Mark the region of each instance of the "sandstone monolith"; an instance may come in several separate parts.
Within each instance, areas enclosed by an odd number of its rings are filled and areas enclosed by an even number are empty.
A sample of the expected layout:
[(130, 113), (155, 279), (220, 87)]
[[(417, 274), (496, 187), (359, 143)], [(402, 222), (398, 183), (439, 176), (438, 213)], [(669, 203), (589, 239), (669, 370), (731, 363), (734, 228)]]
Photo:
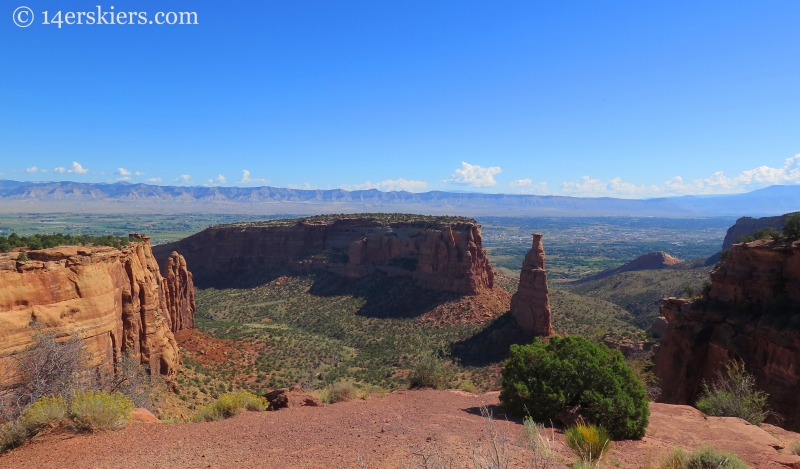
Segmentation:
[(513, 296), (511, 302), (511, 310), (512, 314), (523, 331), (529, 334), (547, 337), (552, 335), (551, 314), (545, 265), (545, 254), (542, 242), (542, 234), (535, 232), (531, 250), (526, 254), (521, 271), (518, 290)]

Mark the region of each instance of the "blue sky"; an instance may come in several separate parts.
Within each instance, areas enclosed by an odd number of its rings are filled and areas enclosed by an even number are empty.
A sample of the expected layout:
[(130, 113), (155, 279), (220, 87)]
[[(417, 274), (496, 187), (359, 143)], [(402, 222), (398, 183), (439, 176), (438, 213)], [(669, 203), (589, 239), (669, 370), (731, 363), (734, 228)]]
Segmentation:
[[(408, 1), (320, 2), (122, 1), (102, 2), (20, 0), (0, 6), (0, 178), (19, 180), (127, 181), (187, 185), (224, 185), (399, 190), (463, 190), (493, 192), (639, 197), (679, 194), (740, 192), (774, 184), (800, 183), (800, 100), (800, 2), (532, 2)], [(104, 12), (146, 12), (148, 21), (158, 12), (197, 11), (198, 25), (42, 25), (43, 13), (96, 11), (98, 3)], [(13, 13), (20, 4), (31, 7), (35, 20), (27, 29), (15, 26)]]

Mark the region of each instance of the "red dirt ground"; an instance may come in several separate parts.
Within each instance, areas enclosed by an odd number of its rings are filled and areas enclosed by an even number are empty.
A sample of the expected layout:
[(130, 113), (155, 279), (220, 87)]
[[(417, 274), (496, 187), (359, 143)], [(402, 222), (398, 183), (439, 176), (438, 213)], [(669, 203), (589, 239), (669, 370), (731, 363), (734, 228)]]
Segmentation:
[[(410, 467), (416, 462), (411, 452), (414, 448), (429, 449), (435, 444), (445, 453), (455, 458), (454, 468), (471, 467), (470, 454), (485, 444), (485, 422), (479, 415), (479, 405), (497, 406), (497, 392), (474, 396), (460, 391), (401, 391), (363, 401), (359, 400), (321, 407), (305, 407), (258, 413), (247, 412), (235, 418), (219, 422), (190, 424), (138, 424), (122, 430), (93, 435), (55, 434), (44, 437), (0, 457), (0, 467), (9, 469), (120, 468), (357, 468), (360, 454), (367, 468), (383, 469)], [(649, 462), (656, 464), (661, 454), (679, 444), (690, 450), (705, 444), (735, 452), (754, 467), (775, 469), (788, 467), (773, 461), (783, 456), (773, 446), (787, 446), (800, 435), (771, 427), (759, 428), (733, 418), (706, 418), (689, 407), (652, 404), (651, 425), (644, 440), (616, 442), (603, 467), (642, 468)], [(506, 420), (499, 408), (491, 407), (495, 412), (497, 428), (508, 437), (511, 452), (519, 468), (531, 454), (516, 445), (523, 427), (517, 420)], [(563, 443), (563, 435), (556, 431), (554, 449), (561, 462), (554, 467), (563, 468), (574, 460)]]

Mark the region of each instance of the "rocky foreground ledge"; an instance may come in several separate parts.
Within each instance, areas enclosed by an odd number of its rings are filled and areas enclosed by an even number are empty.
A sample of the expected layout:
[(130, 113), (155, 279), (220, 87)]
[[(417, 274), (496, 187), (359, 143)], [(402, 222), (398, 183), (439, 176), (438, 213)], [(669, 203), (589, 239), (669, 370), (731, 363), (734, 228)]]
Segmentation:
[[(486, 405), (494, 412), (496, 428), (509, 439), (509, 448), (514, 467), (522, 467), (532, 453), (516, 445), (523, 428), (521, 423), (505, 416), (495, 393), (474, 395), (463, 392), (423, 390), (398, 392), (321, 407), (295, 407), (274, 412), (246, 413), (232, 419), (209, 423), (189, 424), (144, 424), (131, 426), (123, 430), (92, 435), (51, 435), (0, 456), (0, 468), (60, 469), (65, 467), (146, 468), (355, 468), (360, 456), (369, 469), (393, 469), (416, 467), (415, 451), (431, 451), (435, 446), (456, 463), (452, 467), (470, 467), (473, 452), (486, 447), (486, 423), (480, 414), (480, 405)], [(633, 469), (657, 465), (661, 456), (679, 445), (690, 451), (706, 445), (735, 453), (756, 469), (800, 468), (800, 457), (779, 452), (798, 439), (800, 435), (767, 425), (757, 427), (735, 418), (704, 418), (695, 408), (651, 403), (651, 417), (646, 436), (642, 440), (615, 442), (603, 466)], [(561, 429), (545, 433), (553, 439), (554, 468), (566, 469), (575, 459), (567, 447)]]

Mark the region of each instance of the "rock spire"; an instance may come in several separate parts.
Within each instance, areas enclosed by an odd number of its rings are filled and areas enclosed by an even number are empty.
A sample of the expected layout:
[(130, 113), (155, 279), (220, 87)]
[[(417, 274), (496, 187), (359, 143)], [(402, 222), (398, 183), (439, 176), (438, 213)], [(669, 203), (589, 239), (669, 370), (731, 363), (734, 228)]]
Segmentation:
[(545, 254), (542, 242), (542, 234), (534, 232), (532, 247), (525, 257), (521, 271), (518, 290), (513, 296), (511, 302), (511, 310), (512, 314), (524, 332), (534, 335), (548, 337), (553, 333), (551, 323), (551, 314), (545, 265)]

